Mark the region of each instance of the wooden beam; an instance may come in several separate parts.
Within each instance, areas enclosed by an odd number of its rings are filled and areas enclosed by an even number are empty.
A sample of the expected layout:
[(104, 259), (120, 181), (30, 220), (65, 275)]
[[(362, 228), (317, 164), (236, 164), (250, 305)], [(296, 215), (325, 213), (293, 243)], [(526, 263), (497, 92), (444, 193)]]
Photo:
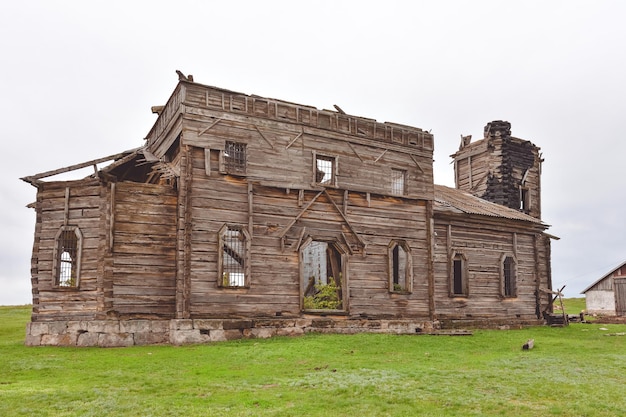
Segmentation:
[(139, 148), (133, 150), (120, 153), (97, 159), (92, 160), (77, 164), (29, 176), (21, 178), (24, 181), (36, 185), (37, 181), (36, 180), (64, 173), (94, 165), (112, 160), (116, 160), (122, 158), (131, 154), (135, 153)]
[(350, 142), (347, 142), (349, 146), (353, 152), (359, 159), (362, 163), (366, 162), (364, 160), (358, 153), (354, 147)]
[(198, 135), (199, 136), (201, 136), (216, 125), (221, 121), (224, 120), (221, 118), (219, 118), (216, 120), (210, 125), (201, 131)]
[(325, 192), (325, 190), (322, 190), (309, 202), (306, 205), (295, 218), (291, 220), (287, 226), (284, 229), (278, 236), (282, 239), (291, 228), (302, 216), (308, 209), (316, 200), (317, 198)]
[(376, 163), (385, 155), (388, 150), (389, 149), (385, 149), (374, 161), (374, 163)]
[(286, 147), (286, 149), (287, 149), (292, 146), (293, 143), (295, 143), (295, 141), (303, 135), (304, 131), (301, 131), (296, 137), (290, 141)]
[(265, 141), (269, 144), (272, 149), (274, 149), (274, 146), (272, 144), (265, 136), (258, 127), (259, 126), (255, 125), (254, 126), (257, 131)]

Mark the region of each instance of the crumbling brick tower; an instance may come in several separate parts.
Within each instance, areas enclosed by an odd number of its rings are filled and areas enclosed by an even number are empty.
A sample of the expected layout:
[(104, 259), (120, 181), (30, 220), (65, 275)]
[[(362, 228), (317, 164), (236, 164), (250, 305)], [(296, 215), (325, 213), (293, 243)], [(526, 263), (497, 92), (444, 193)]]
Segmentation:
[(454, 160), (456, 188), (463, 190), (484, 199), (510, 208), (518, 210), (537, 218), (541, 218), (541, 187), (540, 181), (542, 160), (539, 148), (529, 141), (511, 136), (511, 123), (499, 120), (488, 123), (484, 129), (484, 138), (472, 143), (470, 135), (462, 137), (459, 150), (451, 156)]

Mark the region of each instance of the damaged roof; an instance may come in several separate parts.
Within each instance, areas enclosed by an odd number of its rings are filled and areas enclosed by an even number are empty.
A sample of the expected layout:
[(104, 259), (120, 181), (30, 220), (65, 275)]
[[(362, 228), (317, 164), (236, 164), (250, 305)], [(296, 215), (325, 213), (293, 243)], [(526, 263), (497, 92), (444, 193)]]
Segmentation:
[(442, 212), (462, 213), (525, 221), (543, 225), (547, 227), (540, 219), (531, 216), (519, 211), (482, 199), (464, 191), (457, 189), (435, 184), (434, 186), (435, 202), (435, 210)]

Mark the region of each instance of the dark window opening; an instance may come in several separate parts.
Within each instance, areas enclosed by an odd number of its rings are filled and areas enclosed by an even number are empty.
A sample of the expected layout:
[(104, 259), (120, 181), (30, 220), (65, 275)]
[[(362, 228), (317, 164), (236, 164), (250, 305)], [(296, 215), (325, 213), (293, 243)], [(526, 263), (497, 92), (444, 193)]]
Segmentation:
[(412, 265), (410, 252), (406, 243), (402, 241), (403, 242), (392, 242), (390, 246), (389, 255), (389, 267), (390, 275), (389, 290), (392, 292), (411, 292), (412, 274)]
[(468, 287), (466, 265), (466, 261), (462, 254), (456, 254), (452, 260), (452, 277), (451, 290), (453, 296), (468, 296)]
[(509, 256), (504, 259), (503, 265), (504, 285), (504, 297), (516, 297), (516, 283), (515, 262), (513, 258)]
[(225, 145), (224, 156), (224, 168), (227, 174), (242, 175), (246, 175), (246, 144), (242, 143), (227, 141)]

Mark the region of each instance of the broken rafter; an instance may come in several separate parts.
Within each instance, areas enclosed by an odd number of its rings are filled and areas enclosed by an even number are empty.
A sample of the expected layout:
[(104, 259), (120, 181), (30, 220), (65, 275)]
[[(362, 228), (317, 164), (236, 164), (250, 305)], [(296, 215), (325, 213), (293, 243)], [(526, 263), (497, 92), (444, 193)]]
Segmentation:
[(76, 170), (101, 163), (113, 160), (117, 160), (135, 153), (139, 148), (132, 150), (85, 162), (41, 173), (34, 175), (21, 178), (24, 181), (36, 186), (38, 185), (40, 179)]

